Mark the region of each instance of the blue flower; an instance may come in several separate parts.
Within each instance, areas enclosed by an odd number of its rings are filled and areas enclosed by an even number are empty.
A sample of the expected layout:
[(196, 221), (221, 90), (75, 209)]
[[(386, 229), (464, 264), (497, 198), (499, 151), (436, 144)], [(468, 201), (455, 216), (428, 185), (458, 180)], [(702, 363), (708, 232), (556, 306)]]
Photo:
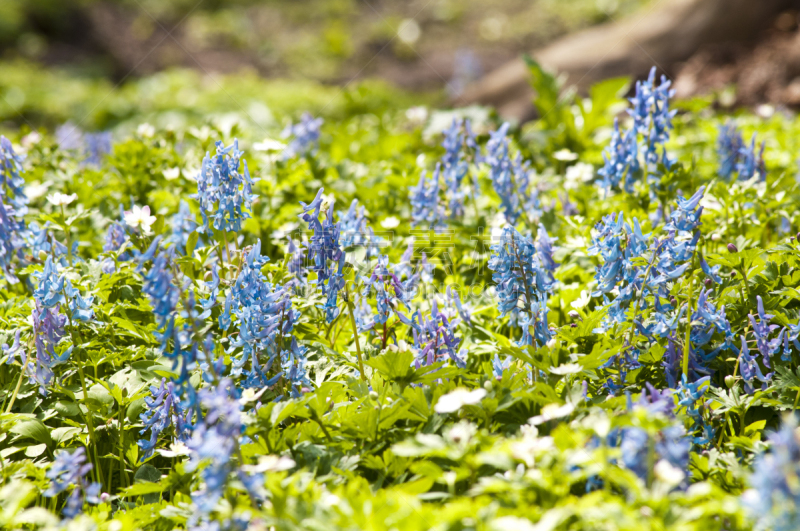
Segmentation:
[[(534, 344), (534, 337), (538, 342), (538, 346), (543, 346), (551, 337), (547, 320), (547, 299), (555, 284), (550, 271), (543, 265), (541, 256), (530, 239), (521, 235), (511, 226), (503, 230), (500, 243), (491, 246), (492, 254), (488, 265), (492, 272), (499, 300), (498, 307), (503, 316), (519, 310), (519, 324), (524, 329), (521, 344), (530, 345)], [(532, 328), (534, 333), (529, 333)]]
[[(656, 87), (655, 82), (656, 67), (652, 67), (647, 81), (636, 81), (636, 95), (629, 100), (633, 107), (627, 111), (634, 120), (633, 129), (645, 139), (644, 159), (647, 165), (657, 164), (659, 160), (656, 148), (665, 144), (669, 139), (669, 131), (673, 128), (672, 121), (677, 111), (669, 109), (670, 99), (674, 96), (674, 92), (671, 88), (671, 82), (663, 75), (660, 84)], [(662, 155), (666, 156), (665, 149)]]
[(300, 396), (303, 388), (312, 388), (313, 384), (308, 377), (306, 366), (306, 361), (307, 347), (298, 344), (296, 338), (292, 337), (290, 348), (282, 352), (282, 357), (281, 366), (284, 377), (291, 387), (292, 396), (296, 398)]
[(176, 439), (182, 442), (188, 442), (194, 426), (191, 422), (192, 410), (185, 409), (176, 393), (174, 383), (162, 378), (160, 387), (150, 386), (151, 397), (145, 397), (146, 411), (141, 413), (140, 417), (145, 427), (139, 432), (143, 434), (150, 429), (150, 440), (140, 440), (136, 443), (144, 452), (140, 460), (144, 461), (153, 455), (160, 434), (170, 426), (173, 426)]
[(205, 417), (197, 425), (187, 445), (191, 452), (189, 462), (186, 467), (187, 472), (202, 468), (200, 475), (204, 483), (201, 490), (192, 493), (192, 499), (198, 510), (189, 520), (189, 526), (211, 513), (224, 493), (230, 475), (238, 470), (232, 458), (237, 454), (238, 442), (242, 434), (243, 428), (241, 405), (233, 382), (226, 378), (220, 381), (218, 385), (200, 390), (198, 394), (199, 402), (206, 411)]
[(198, 191), (192, 197), (199, 201), (203, 224), (199, 231), (207, 232), (209, 228), (209, 218), (213, 218), (213, 229), (229, 232), (239, 232), (243, 221), (251, 217), (250, 210), (253, 198), (252, 189), (254, 181), (250, 176), (246, 161), (243, 169), (240, 173), (240, 160), (243, 153), (238, 148), (238, 139), (228, 148), (220, 141), (216, 142), (216, 153), (213, 157), (208, 154), (204, 157), (201, 170), (197, 178)]
[(107, 131), (96, 133), (87, 133), (82, 136), (85, 144), (85, 157), (84, 164), (88, 165), (99, 166), (102, 160), (102, 156), (111, 153), (112, 149), (112, 139), (111, 132)]
[(291, 285), (297, 292), (305, 285), (308, 274), (306, 267), (306, 254), (302, 248), (302, 244), (297, 245), (289, 235), (287, 238), (288, 241), (287, 254), (288, 259), (287, 264), (287, 270), (293, 277), (286, 286)]
[(744, 387), (745, 391), (751, 394), (753, 393), (757, 384), (756, 379), (762, 383), (761, 388), (765, 389), (772, 377), (772, 373), (768, 373), (765, 377), (760, 367), (757, 359), (750, 355), (750, 351), (746, 342), (746, 338), (742, 335), (741, 340), (741, 346), (739, 362), (740, 373), (744, 382)]
[(429, 179), (427, 172), (423, 171), (420, 176), (418, 186), (414, 187), (410, 187), (410, 203), (412, 207), (412, 225), (416, 227), (421, 226), (432, 229), (443, 225), (444, 211), (439, 201), (439, 190), (440, 164), (438, 164)]
[(705, 187), (702, 185), (692, 197), (687, 200), (680, 194), (677, 200), (677, 208), (673, 210), (670, 216), (670, 220), (664, 227), (664, 231), (676, 231), (682, 233), (692, 233), (698, 229), (702, 224), (700, 219), (704, 208), (698, 205), (704, 196)]
[(345, 263), (346, 256), (339, 243), (340, 233), (340, 223), (334, 223), (334, 206), (332, 202), (322, 223), (319, 219), (322, 203), (322, 194), (324, 189), (320, 188), (314, 200), (310, 204), (301, 203), (303, 210), (301, 217), (308, 224), (308, 228), (313, 232), (307, 247), (307, 262), (312, 265), (308, 268), (317, 274), (317, 284), (326, 298), (325, 309), (327, 322), (331, 323), (339, 314), (338, 301), (338, 293), (344, 286), (343, 270)]
[(628, 130), (623, 134), (620, 130), (619, 122), (615, 119), (614, 128), (610, 142), (603, 153), (604, 167), (597, 171), (603, 178), (601, 185), (607, 191), (613, 188), (622, 187), (627, 193), (633, 193), (633, 186), (642, 167), (639, 162), (637, 138), (635, 130)]
[(36, 359), (28, 362), (27, 370), (31, 383), (35, 382), (39, 384), (41, 395), (47, 395), (47, 388), (51, 383), (54, 376), (53, 367), (66, 362), (70, 355), (72, 350), (71, 346), (59, 354), (55, 349), (65, 334), (64, 328), (67, 322), (67, 317), (60, 313), (58, 304), (53, 308), (45, 308), (37, 301), (32, 314)]
[(15, 258), (19, 261), (23, 260), (24, 256), (25, 240), (25, 225), (21, 215), (16, 212), (12, 206), (3, 204), (3, 198), (0, 194), (0, 268), (4, 272), (4, 277), (9, 284), (16, 284), (18, 280), (14, 273), (15, 269), (13, 262)]
[(467, 152), (476, 150), (476, 144), (474, 136), (471, 130), (469, 120), (460, 120), (454, 119), (450, 127), (444, 131), (444, 139), (442, 143), (445, 153), (441, 160), (442, 168), (442, 174), (445, 184), (451, 218), (461, 218), (464, 214), (464, 199), (466, 195), (462, 185), (464, 178), (468, 175), (470, 166)]
[(756, 133), (752, 138), (749, 146), (743, 145), (739, 151), (739, 158), (736, 165), (736, 169), (740, 179), (746, 180), (758, 175), (759, 180), (765, 180), (767, 171), (763, 157), (765, 146), (765, 142), (761, 143), (760, 151), (756, 154)]
[(797, 478), (800, 474), (800, 431), (797, 427), (797, 417), (792, 414), (785, 416), (781, 429), (769, 436), (769, 453), (763, 452), (756, 457), (750, 481), (752, 488), (744, 493), (743, 500), (754, 518), (758, 520), (757, 528), (778, 531), (792, 531), (800, 528), (800, 488), (797, 483)]
[(55, 455), (55, 459), (45, 475), (51, 482), (50, 486), (43, 494), (47, 497), (54, 497), (74, 486), (73, 490), (63, 511), (64, 516), (69, 520), (75, 517), (82, 511), (84, 500), (94, 504), (99, 502), (98, 496), (101, 486), (97, 483), (88, 483), (85, 477), (93, 468), (91, 463), (87, 463), (85, 449), (84, 447), (80, 447), (71, 453), (66, 450), (59, 450)]
[(354, 199), (346, 213), (339, 213), (340, 227), (340, 241), (342, 249), (347, 249), (353, 247), (369, 247), (373, 237), (373, 231), (369, 228), (364, 206), (358, 204), (358, 200)]
[(281, 135), (282, 138), (292, 138), (291, 142), (288, 144), (283, 153), (284, 161), (297, 156), (311, 154), (315, 153), (318, 146), (320, 134), (320, 129), (323, 123), (323, 118), (314, 119), (309, 113), (304, 113), (301, 118), (301, 122), (294, 124), (290, 123), (283, 131)]
[(408, 307), (415, 294), (416, 284), (419, 279), (419, 273), (411, 273), (410, 265), (399, 269), (404, 272), (411, 275), (407, 280), (401, 281), (400, 276), (390, 270), (388, 256), (380, 256), (370, 278), (363, 283), (365, 287), (362, 294), (364, 298), (370, 294), (374, 293), (376, 302), (376, 312), (373, 319), (374, 324), (385, 324), (393, 312), (401, 322), (409, 323), (407, 317), (399, 310), (400, 306)]
[[(756, 341), (758, 350), (762, 356), (762, 361), (767, 368), (772, 368), (771, 358), (780, 351), (784, 335), (787, 331), (782, 329), (776, 338), (770, 339), (770, 335), (780, 327), (777, 325), (769, 325), (769, 321), (773, 318), (773, 314), (765, 314), (762, 296), (757, 296), (758, 321), (752, 314), (748, 315)], [(769, 380), (771, 373), (765, 377)]]
[(709, 376), (703, 377), (692, 383), (688, 383), (685, 375), (682, 375), (680, 387), (678, 389), (679, 405), (685, 408), (687, 414), (692, 421), (692, 425), (689, 431), (692, 434), (700, 434), (692, 436), (692, 442), (696, 445), (701, 446), (705, 446), (711, 443), (714, 438), (714, 431), (710, 424), (703, 419), (702, 412), (697, 406), (699, 401), (702, 407), (702, 398), (708, 388), (707, 383), (711, 380)]
[(16, 154), (10, 141), (4, 136), (0, 136), (0, 184), (2, 184), (2, 188), (0, 188), (0, 203), (4, 203), (12, 207), (17, 216), (22, 217), (27, 213), (27, 207), (28, 199), (24, 192), (24, 179), (21, 175), (24, 171), (22, 167), (23, 156)]
[(462, 338), (455, 336), (459, 319), (449, 320), (443, 313), (438, 311), (438, 302), (434, 297), (430, 314), (427, 318), (418, 311), (412, 316), (411, 324), (416, 354), (415, 364), (417, 368), (430, 365), (438, 361), (450, 359), (459, 367), (466, 367), (466, 362), (463, 353), (457, 350)]
[[(260, 255), (261, 243), (259, 239), (246, 256), (236, 280), (226, 300), (225, 314), (235, 314), (239, 333), (237, 339), (231, 343), (229, 353), (233, 354), (234, 349), (242, 348), (242, 355), (233, 358), (231, 372), (232, 376), (241, 376), (249, 359), (251, 368), (245, 381), (246, 387), (261, 387), (275, 384), (281, 373), (271, 379), (267, 375), (279, 355), (288, 359), (290, 355), (287, 350), (281, 351), (281, 346), (288, 344), (288, 337), (292, 330), (295, 318), (288, 289), (284, 286), (272, 286), (260, 270), (269, 258)], [(228, 320), (220, 325), (227, 331)], [(262, 355), (267, 358), (263, 361), (259, 359)]]
[(172, 233), (166, 242), (173, 244), (176, 248), (182, 255), (189, 240), (190, 235), (196, 231), (198, 227), (195, 216), (191, 211), (188, 204), (183, 200), (181, 200), (178, 212), (171, 217), (170, 222)]
[(719, 175), (727, 180), (731, 178), (733, 172), (737, 170), (737, 166), (740, 158), (740, 152), (744, 146), (744, 142), (741, 133), (733, 122), (719, 126), (719, 134), (717, 142), (717, 152), (720, 164)]

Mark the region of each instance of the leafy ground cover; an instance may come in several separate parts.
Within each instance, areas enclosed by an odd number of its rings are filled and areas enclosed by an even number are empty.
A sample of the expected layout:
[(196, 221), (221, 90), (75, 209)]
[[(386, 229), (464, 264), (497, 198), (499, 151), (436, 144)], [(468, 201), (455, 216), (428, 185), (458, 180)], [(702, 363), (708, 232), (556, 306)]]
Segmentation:
[[(669, 84), (654, 77), (639, 82), (627, 102), (628, 80), (606, 80), (585, 99), (563, 91), (554, 78), (530, 64), (541, 120), (519, 127), (499, 123), (486, 108), (436, 112), (384, 87), (363, 84), (346, 90), (288, 87), (229, 77), (219, 86), (199, 86), (192, 74), (176, 73), (136, 82), (104, 98), (105, 88), (78, 83), (32, 86), (5, 119), (9, 131), (2, 141), (0, 341), (0, 523), (4, 528), (145, 529), (393, 529), (492, 530), (599, 529), (797, 529), (799, 438), (793, 413), (800, 398), (796, 146), (798, 120), (786, 114), (719, 116), (702, 101), (672, 102)], [(89, 123), (112, 130), (91, 133), (74, 124), (88, 115)], [(32, 67), (16, 63), (0, 81), (13, 87), (13, 73)], [(237, 103), (230, 108), (218, 105), (224, 94)]]

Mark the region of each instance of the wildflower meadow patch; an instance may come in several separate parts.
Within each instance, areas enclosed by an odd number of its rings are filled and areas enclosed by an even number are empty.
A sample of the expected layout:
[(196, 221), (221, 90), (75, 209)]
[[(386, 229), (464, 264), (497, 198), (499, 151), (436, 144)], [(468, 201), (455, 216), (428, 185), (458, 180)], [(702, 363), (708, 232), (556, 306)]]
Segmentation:
[(800, 122), (790, 113), (718, 115), (699, 100), (674, 102), (670, 82), (653, 74), (631, 86), (627, 79), (605, 80), (583, 99), (530, 62), (540, 119), (522, 126), (504, 123), (488, 109), (437, 111), (365, 86), (346, 92), (327, 113), (326, 93), (310, 97), (308, 114), (287, 96), (262, 123), (238, 115), (159, 110), (134, 126), (136, 112), (94, 134), (71, 122), (56, 129), (12, 129), (0, 141), (0, 527), (9, 529), (422, 530), (474, 531), (606, 529), (791, 530), (800, 528), (800, 431), (795, 414), (800, 398), (800, 227), (797, 154)]

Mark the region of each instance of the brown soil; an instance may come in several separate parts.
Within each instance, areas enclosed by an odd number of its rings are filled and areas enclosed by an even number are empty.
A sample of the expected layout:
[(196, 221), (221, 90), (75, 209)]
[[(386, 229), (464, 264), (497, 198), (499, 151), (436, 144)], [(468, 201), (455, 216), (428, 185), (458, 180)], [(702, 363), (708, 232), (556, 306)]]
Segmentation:
[(717, 44), (704, 47), (676, 69), (675, 86), (677, 96), (681, 98), (712, 94), (719, 94), (732, 87), (736, 98), (720, 97), (719, 102), (726, 106), (749, 106), (766, 103), (796, 107), (800, 105), (800, 15), (796, 12), (786, 12), (777, 18), (772, 28), (761, 34), (755, 42), (748, 44)]

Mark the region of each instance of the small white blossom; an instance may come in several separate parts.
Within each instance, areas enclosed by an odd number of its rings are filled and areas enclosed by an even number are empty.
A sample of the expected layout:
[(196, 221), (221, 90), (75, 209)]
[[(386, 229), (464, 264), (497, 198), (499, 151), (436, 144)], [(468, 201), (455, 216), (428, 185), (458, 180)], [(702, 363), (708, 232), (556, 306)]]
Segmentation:
[(463, 389), (457, 389), (441, 397), (433, 409), (438, 413), (451, 413), (457, 411), (464, 405), (472, 405), (477, 404), (486, 396), (487, 392), (482, 388), (470, 391)]
[(155, 223), (156, 217), (150, 215), (150, 210), (149, 206), (140, 207), (138, 206), (133, 206), (132, 210), (124, 212), (124, 220), (127, 225), (133, 228), (141, 229), (145, 235), (152, 233), (150, 227)]
[(67, 195), (57, 192), (47, 196), (47, 201), (55, 206), (64, 206), (68, 205), (78, 198), (76, 194)]
[(578, 155), (575, 153), (567, 149), (561, 149), (553, 154), (553, 156), (556, 160), (563, 161), (568, 161), (566, 162), (574, 161), (578, 159)]
[(678, 468), (673, 466), (667, 461), (662, 459), (655, 465), (654, 470), (655, 475), (658, 480), (670, 486), (674, 486), (680, 484), (685, 477), (685, 473)]
[(582, 184), (592, 181), (595, 172), (594, 167), (590, 164), (580, 162), (567, 168), (564, 186), (567, 189), (576, 189)]
[(581, 365), (574, 363), (566, 363), (554, 368), (550, 369), (550, 372), (554, 374), (559, 375), (575, 374), (579, 373), (583, 370)]
[(560, 406), (553, 403), (543, 407), (540, 415), (535, 416), (529, 419), (530, 424), (538, 425), (551, 420), (568, 416), (574, 411), (575, 407), (571, 404), (565, 404)]

